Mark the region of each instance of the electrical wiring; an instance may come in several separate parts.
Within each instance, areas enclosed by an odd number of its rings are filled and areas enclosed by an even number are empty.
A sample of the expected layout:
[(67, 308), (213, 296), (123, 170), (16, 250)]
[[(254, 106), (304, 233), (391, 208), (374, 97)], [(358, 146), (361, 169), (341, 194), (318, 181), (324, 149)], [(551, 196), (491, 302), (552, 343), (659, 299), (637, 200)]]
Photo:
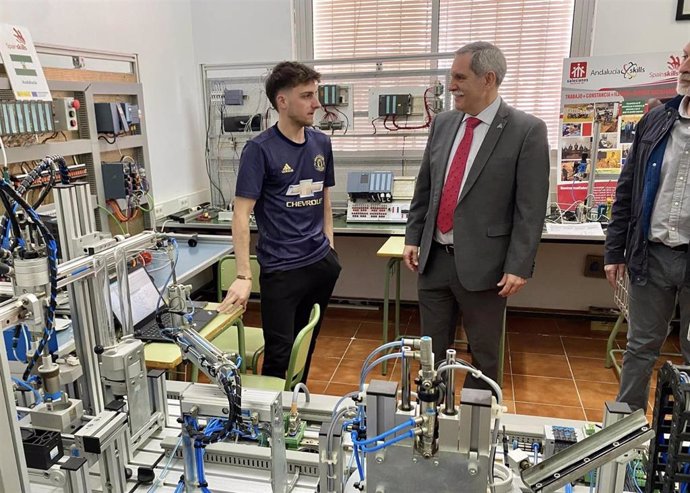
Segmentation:
[[(220, 195), (223, 208), (226, 204), (226, 200), (223, 192), (219, 185), (215, 182), (212, 176), (211, 172), (210, 153), (211, 155), (210, 140), (211, 121), (212, 107), (212, 102), (209, 97), (207, 111), (206, 134), (205, 156), (206, 160), (206, 172), (210, 182), (212, 188), (216, 189)], [(221, 128), (222, 130), (222, 123)]]
[[(11, 202), (9, 198), (4, 194), (0, 192), (0, 201), (5, 209), (14, 236), (11, 244), (7, 245), (3, 244), (3, 247), (7, 248), (12, 252), (18, 245), (23, 248), (25, 243), (21, 232), (18, 220), (16, 216), (16, 207)], [(3, 238), (7, 237), (7, 229), (3, 233)]]
[(35, 211), (12, 187), (6, 180), (0, 180), (0, 196), (14, 200), (25, 211), (27, 215), (34, 223), (43, 239), (48, 255), (48, 264), (50, 288), (50, 293), (48, 307), (46, 313), (46, 322), (42, 337), (22, 376), (22, 380), (27, 380), (33, 368), (38, 360), (55, 328), (54, 321), (55, 313), (57, 305), (57, 244), (51, 233), (43, 223)]
[(117, 135), (113, 135), (113, 139), (112, 141), (108, 139), (109, 138), (105, 135), (99, 135), (98, 138), (99, 140), (103, 140), (107, 142), (105, 143), (111, 144), (111, 145), (116, 143), (117, 139)]
[(148, 204), (151, 210), (155, 209), (155, 204), (153, 196), (147, 191), (145, 194), (145, 195), (147, 199), (147, 206)]
[[(17, 195), (23, 196), (32, 185), (38, 180), (42, 178), (42, 174), (47, 171), (54, 173), (53, 165), (54, 161), (51, 157), (46, 157), (41, 162), (29, 171), (16, 188)], [(1, 199), (5, 208), (5, 213), (0, 221), (0, 236), (3, 240), (3, 246), (7, 247), (8, 238), (7, 221), (11, 219), (11, 215), (15, 213), (16, 209), (13, 201), (3, 195)], [(42, 202), (50, 191), (54, 182), (54, 174), (42, 194), (33, 206), (35, 208)], [(23, 240), (18, 228), (15, 228), (16, 220), (12, 223), (15, 238), (11, 250), (17, 244), (22, 244)]]
[(345, 121), (346, 125), (344, 130), (343, 135), (347, 134), (350, 124), (350, 122), (349, 118), (346, 113), (343, 112), (336, 107), (334, 107), (335, 111), (342, 115), (345, 119)]
[(376, 118), (372, 120), (371, 119), (371, 124), (374, 130), (373, 135), (376, 135), (377, 133), (377, 128), (375, 124), (375, 122), (381, 119), (382, 117), (380, 116)]
[(389, 116), (391, 115), (386, 115), (383, 121), (383, 128), (389, 131), (395, 131), (399, 130), (397, 128), (389, 127), (387, 124), (389, 120)]
[(106, 201), (106, 204), (112, 208), (114, 214), (118, 221), (125, 223), (130, 221), (136, 218), (139, 213), (139, 209), (133, 209), (133, 212), (130, 216), (129, 212), (125, 215), (116, 200), (111, 199)]
[(106, 208), (98, 204), (98, 208), (99, 208), (105, 211), (115, 222), (118, 226), (122, 234), (126, 236), (126, 234), (125, 230), (122, 226), (121, 222)]
[(36, 209), (40, 206), (51, 191), (55, 183), (56, 179), (54, 170), (51, 167), (48, 183), (44, 186), (39, 195), (37, 199), (32, 203), (32, 208)]
[(67, 139), (64, 133), (65, 132), (54, 132), (54, 133), (39, 143), (44, 144), (49, 141), (57, 138), (58, 135), (61, 135), (64, 141), (65, 140), (66, 142)]
[(265, 92), (261, 88), (257, 97), (257, 105), (255, 110), (250, 116), (248, 120), (245, 125), (244, 130), (245, 133), (253, 133), (252, 126), (251, 124), (256, 116), (262, 117), (263, 112), (260, 110), (262, 102), (261, 95)]
[(428, 93), (434, 88), (430, 87), (425, 90), (423, 97), (424, 101), (424, 108), (426, 116), (425, 121), (422, 125), (414, 126), (401, 126), (397, 124), (396, 119), (397, 114), (392, 116), (392, 124), (395, 130), (412, 130), (428, 128), (431, 125), (432, 117), (427, 98)]

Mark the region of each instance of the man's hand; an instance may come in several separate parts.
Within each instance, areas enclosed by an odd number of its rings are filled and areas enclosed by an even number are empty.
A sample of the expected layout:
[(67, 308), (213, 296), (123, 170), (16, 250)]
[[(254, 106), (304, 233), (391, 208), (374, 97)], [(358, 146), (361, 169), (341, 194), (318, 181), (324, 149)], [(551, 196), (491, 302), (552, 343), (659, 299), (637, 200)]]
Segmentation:
[(218, 312), (223, 313), (231, 313), (236, 306), (241, 306), (246, 309), (249, 297), (251, 293), (252, 284), (251, 280), (236, 279), (229, 288), (223, 302), (218, 307)]
[(503, 277), (497, 285), (497, 286), (502, 288), (498, 294), (502, 297), (508, 297), (517, 293), (527, 282), (527, 280), (516, 275), (504, 273)]
[(613, 289), (616, 289), (617, 283), (618, 280), (623, 278), (625, 271), (625, 264), (621, 263), (619, 264), (607, 264), (604, 268), (607, 280)]
[(405, 245), (403, 253), (403, 260), (408, 269), (414, 272), (418, 272), (418, 255), (419, 247), (417, 246)]

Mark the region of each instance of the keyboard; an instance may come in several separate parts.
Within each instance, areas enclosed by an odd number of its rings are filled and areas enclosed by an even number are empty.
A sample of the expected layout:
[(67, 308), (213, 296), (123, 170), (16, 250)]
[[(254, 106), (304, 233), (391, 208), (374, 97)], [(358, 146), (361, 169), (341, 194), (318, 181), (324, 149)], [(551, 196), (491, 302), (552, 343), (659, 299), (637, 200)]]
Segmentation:
[[(145, 342), (171, 342), (171, 339), (165, 336), (161, 331), (155, 318), (134, 332), (134, 337)], [(192, 327), (197, 331), (201, 331), (217, 315), (217, 311), (211, 311), (196, 307), (192, 319)], [(171, 315), (167, 312), (162, 314), (161, 319), (165, 328), (172, 327)]]

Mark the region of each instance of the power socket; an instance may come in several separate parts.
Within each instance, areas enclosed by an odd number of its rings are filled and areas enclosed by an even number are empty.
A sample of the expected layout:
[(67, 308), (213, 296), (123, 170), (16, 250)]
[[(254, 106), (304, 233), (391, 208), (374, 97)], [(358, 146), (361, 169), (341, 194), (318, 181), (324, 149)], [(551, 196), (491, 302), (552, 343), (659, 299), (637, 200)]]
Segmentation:
[(164, 217), (163, 207), (161, 206), (155, 206), (154, 210), (154, 214), (156, 219), (160, 219)]
[(586, 255), (584, 273), (584, 277), (607, 278), (604, 270), (604, 257), (597, 255)]
[(189, 209), (190, 207), (190, 202), (188, 197), (183, 197), (185, 198), (180, 198), (178, 204), (178, 210), (182, 210)]

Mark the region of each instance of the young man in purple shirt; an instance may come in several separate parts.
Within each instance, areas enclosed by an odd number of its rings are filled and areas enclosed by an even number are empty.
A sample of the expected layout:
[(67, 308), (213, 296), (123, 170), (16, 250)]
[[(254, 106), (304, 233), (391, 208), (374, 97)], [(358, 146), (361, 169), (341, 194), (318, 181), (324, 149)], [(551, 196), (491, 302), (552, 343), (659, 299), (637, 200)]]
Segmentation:
[(320, 106), (317, 93), (320, 74), (306, 65), (293, 62), (283, 62), (276, 65), (266, 81), (266, 94), (279, 115), (278, 123), (247, 143), (243, 149), (236, 186), (232, 233), (238, 273), (218, 311), (224, 312), (239, 304), (246, 306), (252, 283), (249, 256), (249, 216), (254, 210), (259, 236), (256, 251), (260, 268), (261, 312), (265, 343), (263, 375), (285, 378), (294, 339), (308, 321), (312, 307), (317, 302), (321, 307), (321, 318), (315, 328), (302, 381), (306, 382), (311, 358), (323, 316), (341, 269), (334, 247), (332, 212), (329, 189), (335, 184), (331, 143), (326, 135), (312, 128), (315, 112)]

